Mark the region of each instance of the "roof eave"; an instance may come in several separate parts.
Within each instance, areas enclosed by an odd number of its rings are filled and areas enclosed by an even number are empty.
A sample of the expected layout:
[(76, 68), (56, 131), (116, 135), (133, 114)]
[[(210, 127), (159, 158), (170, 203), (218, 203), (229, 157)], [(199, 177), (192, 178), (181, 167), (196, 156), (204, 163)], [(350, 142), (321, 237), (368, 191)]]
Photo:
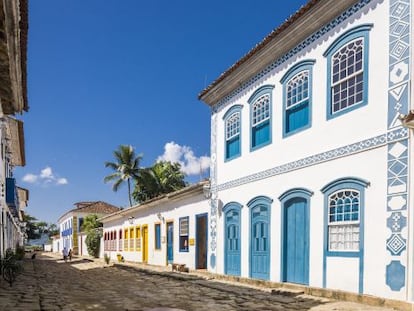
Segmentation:
[(311, 0), (283, 23), (275, 29), (250, 51), (221, 75), (205, 89), (197, 97), (208, 105), (212, 107), (218, 103), (223, 98), (239, 87), (243, 86), (247, 82), (265, 68), (280, 58), (311, 35), (317, 31), (359, 0), (344, 0), (340, 1), (332, 0)]

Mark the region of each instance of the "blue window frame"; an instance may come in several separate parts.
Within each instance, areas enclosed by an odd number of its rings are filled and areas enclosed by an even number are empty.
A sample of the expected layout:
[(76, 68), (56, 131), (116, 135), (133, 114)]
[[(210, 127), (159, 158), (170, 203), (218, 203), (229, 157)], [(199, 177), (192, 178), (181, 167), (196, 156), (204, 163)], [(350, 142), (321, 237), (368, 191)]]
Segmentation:
[(283, 87), (283, 108), (284, 112), (283, 123), (283, 137), (287, 136), (303, 130), (311, 126), (311, 115), (312, 93), (312, 67), (316, 60), (306, 60), (298, 63), (288, 70), (281, 80)]
[(188, 217), (183, 217), (179, 218), (179, 248), (180, 252), (188, 252), (189, 250), (189, 217), (187, 216)]
[(223, 117), (225, 126), (225, 160), (227, 161), (235, 158), (241, 156), (241, 113), (242, 105), (235, 105), (228, 110)]
[(352, 257), (359, 258), (359, 293), (363, 293), (364, 232), (364, 206), (365, 188), (369, 186), (369, 182), (355, 177), (337, 179), (330, 183), (323, 188), (321, 190), (325, 197), (324, 220), (324, 244), (323, 273), (323, 286), (326, 287), (326, 275), (327, 257)]
[(155, 224), (154, 228), (155, 232), (155, 249), (159, 250), (160, 248), (161, 250), (161, 224)]
[(327, 119), (330, 119), (367, 104), (368, 100), (368, 58), (369, 36), (369, 31), (372, 27), (372, 24), (365, 24), (349, 30), (333, 42), (324, 54), (327, 59), (328, 70)]
[(271, 138), (272, 99), (272, 91), (274, 87), (273, 85), (265, 85), (260, 88), (253, 93), (247, 102), (250, 104), (250, 113), (251, 135), (251, 150), (257, 149), (271, 143)]

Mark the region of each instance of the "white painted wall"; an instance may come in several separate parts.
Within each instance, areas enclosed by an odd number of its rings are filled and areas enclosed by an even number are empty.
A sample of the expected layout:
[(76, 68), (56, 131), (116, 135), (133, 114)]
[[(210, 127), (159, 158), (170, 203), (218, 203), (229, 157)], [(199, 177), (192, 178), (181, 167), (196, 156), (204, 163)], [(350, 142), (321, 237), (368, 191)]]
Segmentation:
[[(196, 215), (208, 213), (209, 209), (208, 201), (204, 197), (202, 192), (191, 196), (164, 203), (132, 213), (128, 212), (127, 216), (115, 221), (104, 222), (104, 232), (114, 230), (118, 233), (121, 228), (124, 233), (125, 228), (148, 225), (148, 264), (164, 266), (167, 265), (166, 222), (173, 222), (174, 226), (174, 262), (184, 264), (191, 269), (195, 269), (195, 256), (196, 251), (195, 246), (189, 245), (189, 252), (179, 252), (179, 218), (189, 216), (189, 239), (196, 239)], [(126, 261), (142, 262), (142, 246), (140, 251), (105, 251), (113, 260), (117, 260), (117, 254), (121, 254)], [(155, 249), (155, 232), (154, 225), (161, 222), (161, 249), (159, 250)], [(159, 212), (165, 220), (160, 221), (157, 215)], [(127, 218), (134, 217), (131, 224)]]

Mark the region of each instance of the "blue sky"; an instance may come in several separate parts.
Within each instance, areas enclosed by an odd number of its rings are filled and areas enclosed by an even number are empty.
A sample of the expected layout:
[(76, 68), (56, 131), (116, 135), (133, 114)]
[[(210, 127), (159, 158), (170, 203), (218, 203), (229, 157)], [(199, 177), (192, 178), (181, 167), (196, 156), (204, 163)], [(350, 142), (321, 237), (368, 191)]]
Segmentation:
[(190, 183), (200, 180), (200, 166), (204, 169), (201, 177), (207, 177), (210, 139), (210, 108), (196, 98), (200, 92), (299, 8), (306, 0), (277, 1), (273, 0), (211, 0), (207, 1), (187, 0), (104, 0), (42, 0), (29, 2), (28, 83), (29, 112), (19, 117), (25, 122), (26, 166), (16, 168), (15, 176), (19, 185), (30, 190), (30, 200), (26, 212), (40, 220), (56, 223), (60, 216), (73, 207), (74, 202), (101, 200), (119, 206), (128, 207), (126, 186), (115, 193), (102, 179), (112, 171), (104, 167), (104, 161), (113, 161), (113, 151), (121, 144), (129, 144), (144, 156), (141, 166), (150, 166), (159, 158), (181, 161)]

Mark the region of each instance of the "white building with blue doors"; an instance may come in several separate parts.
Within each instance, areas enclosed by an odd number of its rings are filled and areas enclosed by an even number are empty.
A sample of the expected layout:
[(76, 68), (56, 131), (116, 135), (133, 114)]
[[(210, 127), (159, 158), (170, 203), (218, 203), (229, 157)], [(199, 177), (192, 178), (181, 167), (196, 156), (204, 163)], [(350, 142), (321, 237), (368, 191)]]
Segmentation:
[(208, 269), (208, 229), (209, 205), (204, 194), (204, 188), (208, 182), (200, 182), (171, 193), (165, 194), (132, 207), (104, 216), (98, 220), (103, 223), (103, 245), (104, 253), (115, 261), (122, 258), (126, 261), (144, 263), (153, 265), (166, 266), (174, 264), (182, 265), (190, 269)]
[(209, 270), (217, 273), (333, 289), (406, 301), (414, 300), (413, 275), (413, 207), (412, 156), (412, 130), (406, 127), (412, 108), (412, 28), (413, 4), (411, 0), (311, 0), (271, 33), (199, 94), (199, 98), (211, 107), (211, 199), (209, 226)]

